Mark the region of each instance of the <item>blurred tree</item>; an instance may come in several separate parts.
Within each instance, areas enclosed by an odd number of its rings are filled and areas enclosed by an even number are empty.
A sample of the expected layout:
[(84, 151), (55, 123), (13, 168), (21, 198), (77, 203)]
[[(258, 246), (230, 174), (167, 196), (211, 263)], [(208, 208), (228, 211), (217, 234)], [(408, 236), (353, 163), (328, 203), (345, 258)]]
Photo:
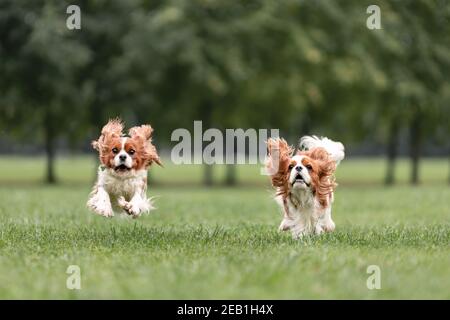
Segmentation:
[(440, 111), (439, 109), (445, 105), (441, 102), (443, 97), (435, 93), (441, 91), (448, 81), (448, 75), (450, 71), (450, 45), (449, 28), (450, 10), (448, 4), (444, 1), (411, 1), (393, 6), (399, 13), (404, 23), (403, 33), (405, 58), (405, 73), (406, 77), (399, 87), (399, 91), (409, 103), (410, 153), (412, 164), (410, 181), (413, 185), (419, 183), (419, 160), (421, 155), (423, 143), (426, 137), (435, 136), (438, 125), (442, 119), (439, 118)]
[(53, 184), (56, 180), (54, 169), (55, 145), (58, 137), (62, 135), (70, 136), (77, 130), (83, 112), (83, 108), (77, 109), (82, 103), (83, 93), (75, 86), (74, 77), (78, 68), (86, 64), (90, 57), (89, 51), (73, 39), (74, 32), (66, 29), (66, 7), (58, 1), (12, 1), (6, 0), (1, 2), (0, 29), (0, 45), (1, 51), (0, 68), (2, 75), (1, 87), (5, 93), (3, 98), (6, 111), (2, 113), (2, 117), (9, 122), (9, 127), (13, 127), (12, 133), (24, 134), (28, 131), (33, 131), (33, 138), (42, 138), (47, 158), (46, 182)]
[[(404, 62), (405, 56), (402, 33), (405, 26), (397, 11), (390, 6), (388, 2), (384, 2), (380, 4), (382, 19), (382, 30), (368, 30), (362, 38), (357, 40), (365, 47), (365, 51), (360, 53), (360, 59), (365, 62), (366, 69), (372, 76), (372, 80), (367, 83), (368, 89), (372, 89), (375, 94), (368, 102), (366, 111), (372, 112), (370, 119), (371, 123), (367, 123), (370, 131), (377, 133), (381, 136), (386, 146), (387, 163), (384, 182), (388, 185), (395, 183), (395, 166), (398, 153), (399, 134), (401, 130), (406, 124), (406, 120), (408, 113), (407, 107), (403, 97), (399, 92), (398, 88), (405, 71), (405, 66)], [(369, 50), (370, 55), (366, 54)]]
[[(148, 12), (138, 12), (133, 17), (133, 29), (125, 38), (123, 44), (128, 49), (118, 63), (118, 72), (135, 81), (127, 84), (125, 89), (134, 100), (141, 110), (145, 110), (149, 114), (153, 113), (167, 126), (174, 128), (181, 126), (190, 127), (194, 120), (202, 120), (204, 129), (212, 127), (223, 129), (236, 118), (238, 101), (242, 98), (240, 87), (248, 78), (249, 66), (243, 56), (247, 40), (255, 36), (259, 42), (257, 34), (262, 32), (257, 26), (246, 18), (256, 14), (253, 7), (261, 1), (251, 1), (245, 4), (225, 1), (208, 2), (200, 1), (168, 1), (157, 5), (153, 4)], [(207, 186), (212, 184), (212, 166), (205, 165), (204, 182)], [(228, 184), (235, 183), (234, 172), (228, 170)], [(147, 99), (142, 99), (142, 92), (149, 92)], [(176, 108), (167, 107), (176, 105)]]
[[(130, 15), (142, 9), (139, 1), (101, 0), (83, 0), (78, 2), (82, 12), (82, 32), (76, 33), (76, 38), (79, 43), (91, 51), (91, 59), (78, 70), (76, 80), (77, 86), (84, 89), (86, 96), (84, 107), (86, 116), (84, 126), (88, 135), (91, 140), (98, 136), (103, 125), (111, 118), (120, 117), (124, 119), (129, 126), (135, 121), (136, 107), (129, 99), (126, 92), (122, 89), (125, 84), (130, 84), (133, 80), (116, 72), (116, 63), (126, 49), (122, 44), (123, 37), (130, 32), (131, 22)], [(137, 97), (142, 97), (147, 93), (143, 90)], [(98, 157), (97, 152), (92, 152), (94, 158)], [(97, 161), (94, 172), (97, 173)]]
[[(363, 78), (358, 77), (360, 85), (356, 85), (349, 91), (340, 91), (350, 96), (353, 102), (358, 101), (358, 93), (364, 93), (363, 108), (359, 108), (359, 112), (344, 113), (352, 117), (356, 115), (363, 120), (368, 118), (368, 122), (363, 121), (369, 134), (377, 133), (382, 135), (387, 146), (387, 168), (385, 181), (388, 185), (394, 182), (394, 172), (399, 132), (404, 125), (409, 127), (411, 167), (411, 183), (419, 183), (419, 160), (424, 139), (436, 135), (436, 126), (440, 121), (439, 112), (441, 96), (435, 94), (436, 89), (440, 90), (445, 85), (449, 69), (450, 53), (448, 30), (449, 8), (445, 2), (422, 0), (397, 2), (385, 1), (378, 2), (382, 16), (382, 29), (358, 31), (355, 27), (345, 31), (352, 31), (351, 44), (342, 37), (339, 41), (346, 43), (345, 56), (351, 59), (352, 67), (358, 73), (367, 75)], [(356, 26), (364, 25), (365, 15), (358, 14), (371, 3), (367, 1), (358, 4), (340, 3), (341, 8)], [(354, 125), (350, 125), (352, 133), (358, 133)], [(339, 59), (332, 58), (339, 64)], [(347, 101), (342, 98), (336, 101)], [(341, 29), (345, 30), (345, 23)]]
[(423, 0), (397, 2), (385, 1), (378, 3), (382, 13), (382, 30), (375, 30), (371, 32), (367, 46), (371, 45), (370, 55), (366, 55), (375, 63), (376, 70), (382, 78), (383, 85), (373, 87), (379, 98), (376, 110), (379, 120), (373, 123), (381, 130), (387, 132), (387, 156), (388, 162), (385, 182), (390, 185), (394, 180), (394, 168), (397, 151), (398, 136), (401, 128), (405, 126), (409, 127), (409, 138), (411, 165), (410, 181), (413, 185), (419, 182), (419, 161), (425, 139), (436, 135), (436, 126), (441, 120), (439, 116), (440, 97), (435, 94), (446, 82), (446, 78), (449, 70), (450, 52), (448, 33), (448, 23), (449, 13), (448, 6), (443, 2)]
[[(48, 160), (47, 181), (54, 181), (53, 162), (57, 137), (64, 136), (76, 140), (85, 138), (87, 130), (93, 138), (108, 117), (121, 116), (129, 123), (147, 121), (155, 127), (158, 141), (169, 140), (171, 131), (180, 127), (191, 127), (194, 120), (203, 120), (203, 128), (278, 128), (293, 141), (303, 134), (323, 134), (344, 142), (369, 140), (382, 141), (386, 148), (388, 164), (384, 182), (393, 184), (398, 141), (404, 127), (410, 130), (411, 182), (419, 180), (419, 161), (423, 142), (449, 127), (442, 121), (448, 109), (445, 86), (448, 81), (450, 53), (448, 25), (449, 7), (445, 1), (407, 0), (400, 2), (380, 1), (382, 30), (366, 29), (366, 9), (371, 1), (346, 1), (250, 0), (243, 2), (224, 1), (138, 0), (128, 1), (78, 0), (82, 13), (82, 30), (69, 31), (65, 26), (67, 2), (54, 0), (30, 2), (5, 0), (0, 3), (0, 88), (4, 93), (0, 98), (5, 111), (0, 116), (0, 121), (19, 137), (28, 134), (44, 142)], [(226, 172), (225, 184), (236, 184), (236, 167), (229, 165)], [(212, 166), (205, 166), (204, 183), (213, 184)]]
[[(131, 25), (130, 15), (141, 10), (140, 1), (126, 1), (85, 0), (79, 2), (83, 13), (83, 32), (78, 34), (77, 40), (90, 50), (93, 54), (88, 63), (83, 66), (78, 74), (79, 85), (84, 86), (89, 93), (88, 109), (90, 124), (94, 130), (93, 134), (97, 135), (100, 129), (108, 119), (119, 115), (126, 110), (122, 116), (131, 120), (136, 108), (128, 103), (129, 96), (122, 88), (133, 81), (133, 79), (123, 78), (115, 70), (118, 60), (128, 48), (122, 46), (123, 37), (130, 32)], [(140, 96), (146, 94), (141, 92)]]
[[(409, 104), (420, 96), (423, 101), (429, 101), (429, 97), (423, 97), (431, 91), (423, 86), (427, 80), (413, 77), (410, 61), (415, 59), (409, 52), (418, 50), (408, 46), (413, 28), (409, 28), (409, 21), (418, 20), (409, 1), (405, 7), (397, 3), (393, 5), (386, 1), (381, 3), (383, 31), (365, 29), (367, 2), (291, 1), (279, 2), (256, 0), (240, 3), (221, 1), (206, 2), (202, 1), (186, 2), (173, 0), (168, 2), (144, 2), (146, 11), (137, 11), (133, 16), (133, 27), (123, 40), (124, 54), (116, 65), (126, 79), (133, 79), (123, 83), (123, 89), (142, 113), (156, 117), (167, 127), (190, 126), (195, 119), (203, 120), (204, 127), (278, 127), (296, 137), (315, 130), (326, 132), (337, 139), (361, 141), (367, 135), (380, 134), (387, 145), (388, 163), (385, 182), (393, 183), (399, 131), (405, 125), (411, 123), (418, 127), (412, 120), (412, 114), (416, 114)], [(232, 184), (236, 182), (234, 166), (227, 166), (226, 183)], [(205, 183), (212, 184), (212, 171), (210, 166), (205, 166)], [(421, 131), (411, 130), (411, 141), (420, 141), (414, 134)], [(426, 11), (429, 1), (422, 1)], [(428, 117), (416, 116), (421, 122)], [(435, 39), (443, 39), (440, 33)], [(424, 34), (431, 32), (429, 27)]]

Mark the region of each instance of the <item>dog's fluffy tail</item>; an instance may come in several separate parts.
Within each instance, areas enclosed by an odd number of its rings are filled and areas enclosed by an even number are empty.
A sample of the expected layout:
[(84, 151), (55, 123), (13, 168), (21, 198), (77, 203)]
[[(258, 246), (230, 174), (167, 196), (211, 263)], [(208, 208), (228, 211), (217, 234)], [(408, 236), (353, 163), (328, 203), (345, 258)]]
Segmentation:
[(341, 142), (336, 142), (326, 137), (308, 136), (304, 136), (300, 139), (299, 146), (300, 150), (309, 150), (317, 147), (321, 147), (325, 149), (330, 155), (336, 163), (337, 166), (345, 157), (344, 146)]

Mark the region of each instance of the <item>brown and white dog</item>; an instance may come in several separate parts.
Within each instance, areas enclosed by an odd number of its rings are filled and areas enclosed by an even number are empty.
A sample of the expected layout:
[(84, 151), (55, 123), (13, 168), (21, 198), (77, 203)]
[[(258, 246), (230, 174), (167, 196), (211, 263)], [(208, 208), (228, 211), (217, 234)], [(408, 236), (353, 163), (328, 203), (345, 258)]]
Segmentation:
[(279, 228), (283, 231), (290, 230), (294, 239), (307, 235), (334, 231), (335, 225), (331, 217), (331, 207), (333, 200), (333, 196), (336, 185), (334, 178), (336, 167), (344, 157), (344, 147), (342, 143), (333, 141), (327, 138), (319, 138), (315, 136), (306, 136), (300, 139), (299, 150), (294, 155), (294, 149), (288, 145), (284, 139), (269, 139), (267, 143), (268, 153), (266, 168), (271, 178), (272, 184), (276, 189), (276, 200), (283, 212), (283, 219)]
[(103, 127), (99, 139), (92, 142), (92, 147), (99, 152), (99, 157), (101, 164), (98, 170), (98, 179), (90, 195), (87, 205), (93, 212), (106, 217), (111, 217), (114, 215), (113, 210), (122, 210), (133, 217), (137, 217), (142, 213), (150, 211), (153, 207), (150, 199), (148, 199), (146, 194), (147, 186), (147, 171), (149, 166), (154, 162), (161, 165), (160, 160), (155, 147), (151, 142), (151, 138), (153, 130), (150, 125), (137, 126), (129, 129), (129, 136), (123, 135), (123, 122), (119, 119), (112, 119)]

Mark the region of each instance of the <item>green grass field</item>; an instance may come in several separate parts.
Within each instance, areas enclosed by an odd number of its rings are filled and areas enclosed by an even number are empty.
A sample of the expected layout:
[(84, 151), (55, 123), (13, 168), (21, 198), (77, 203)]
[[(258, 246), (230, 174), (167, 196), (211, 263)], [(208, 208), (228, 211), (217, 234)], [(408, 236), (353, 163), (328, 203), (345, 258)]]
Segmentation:
[[(405, 161), (400, 161), (398, 171), (399, 187), (382, 187), (384, 164), (381, 160), (347, 160), (338, 169), (338, 186), (333, 215), (337, 228), (335, 233), (295, 241), (287, 234), (276, 232), (281, 216), (271, 197), (271, 190), (267, 178), (259, 175), (257, 166), (243, 166), (238, 168), (241, 185), (235, 188), (216, 187), (205, 189), (200, 186), (201, 168), (197, 166), (172, 166), (166, 160), (166, 167), (152, 170), (149, 196), (156, 196), (157, 210), (136, 220), (118, 216), (108, 219), (90, 213), (84, 206), (93, 181), (93, 160), (85, 158), (59, 158), (57, 172), (63, 183), (57, 186), (45, 186), (39, 183), (44, 165), (42, 159), (8, 158), (0, 158), (0, 298), (63, 299), (96, 298), (187, 299), (252, 298), (259, 299), (352, 298), (356, 299), (423, 298), (450, 299), (450, 188), (446, 183), (448, 169), (446, 160), (426, 160), (422, 167), (422, 185), (417, 187), (406, 186), (408, 167)], [(78, 265), (81, 269), (81, 290), (67, 290), (66, 284), (68, 265)], [(381, 290), (369, 290), (365, 284), (369, 274), (365, 271), (370, 264), (381, 268)], [(224, 172), (221, 168), (215, 171), (219, 180)]]

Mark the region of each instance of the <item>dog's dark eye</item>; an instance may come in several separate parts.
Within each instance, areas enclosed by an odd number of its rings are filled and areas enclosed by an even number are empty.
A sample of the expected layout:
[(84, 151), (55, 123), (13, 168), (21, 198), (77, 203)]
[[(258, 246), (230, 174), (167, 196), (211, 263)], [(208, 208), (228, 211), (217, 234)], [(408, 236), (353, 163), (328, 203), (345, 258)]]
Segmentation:
[(114, 148), (113, 147), (112, 152), (115, 154), (119, 152), (118, 148)]
[(288, 170), (292, 170), (294, 167), (293, 163), (292, 165), (291, 163), (288, 168), (290, 169)]
[(132, 155), (136, 152), (135, 151), (134, 149), (130, 149), (128, 153), (131, 155)]
[(312, 170), (312, 166), (310, 165), (306, 165), (306, 167), (308, 170)]

